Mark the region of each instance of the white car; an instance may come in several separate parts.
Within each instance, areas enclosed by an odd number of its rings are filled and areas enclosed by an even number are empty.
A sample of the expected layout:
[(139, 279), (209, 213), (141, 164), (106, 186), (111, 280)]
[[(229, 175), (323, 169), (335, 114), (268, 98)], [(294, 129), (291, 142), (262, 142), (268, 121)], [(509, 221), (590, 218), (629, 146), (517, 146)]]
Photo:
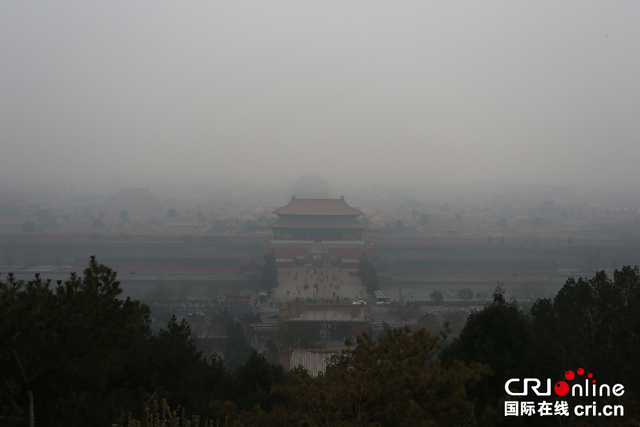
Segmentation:
[(365, 305), (365, 306), (367, 305), (366, 301), (360, 300), (352, 303), (354, 305)]

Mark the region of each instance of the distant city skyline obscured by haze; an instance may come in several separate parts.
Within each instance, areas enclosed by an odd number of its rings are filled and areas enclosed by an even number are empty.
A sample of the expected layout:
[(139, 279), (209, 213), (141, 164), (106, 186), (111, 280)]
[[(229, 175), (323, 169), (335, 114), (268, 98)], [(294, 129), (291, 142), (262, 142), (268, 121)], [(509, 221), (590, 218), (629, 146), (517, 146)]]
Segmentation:
[(107, 191), (172, 182), (212, 186), (241, 182), (287, 187), (302, 173), (320, 173), (328, 182), (443, 187), (488, 182), (622, 189), (633, 192), (639, 183), (637, 165), (640, 154), (640, 25), (640, 3), (634, 2), (384, 2), (151, 2), (71, 2), (32, 3), (7, 1), (0, 17), (0, 62), (0, 177), (2, 190), (51, 185), (96, 186)]

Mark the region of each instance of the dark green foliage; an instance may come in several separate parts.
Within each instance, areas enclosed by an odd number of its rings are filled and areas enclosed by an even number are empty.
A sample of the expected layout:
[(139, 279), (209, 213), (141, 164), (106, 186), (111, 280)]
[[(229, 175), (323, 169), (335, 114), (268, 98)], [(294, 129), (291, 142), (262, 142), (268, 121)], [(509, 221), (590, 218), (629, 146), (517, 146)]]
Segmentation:
[(502, 217), (496, 221), (496, 226), (502, 227), (503, 228), (507, 228), (508, 226), (508, 222), (506, 218)]
[(383, 337), (375, 341), (366, 334), (357, 338), (357, 348), (346, 351), (335, 360), (335, 365), (327, 371), (324, 379), (311, 378), (304, 369), (297, 369), (289, 373), (288, 382), (284, 387), (274, 387), (273, 411), (269, 412), (259, 409), (243, 413), (238, 420), (240, 426), (282, 426), (287, 425), (324, 426), (403, 426), (472, 425), (475, 421), (473, 404), (466, 396), (465, 388), (488, 373), (488, 369), (478, 364), (466, 365), (459, 363), (447, 370), (438, 361), (433, 359), (443, 340), (443, 336), (426, 333), (424, 329), (413, 332), (406, 329), (388, 329)]
[[(624, 266), (610, 278), (601, 271), (592, 278), (569, 279), (554, 299), (537, 300), (527, 317), (514, 301), (507, 301), (500, 286), (484, 310), (472, 313), (458, 337), (434, 359), (449, 331), (442, 335), (430, 335), (423, 330), (393, 329), (384, 323), (385, 336), (375, 342), (366, 335), (357, 338), (357, 346), (338, 357), (322, 379), (311, 378), (299, 369), (285, 376), (281, 367), (272, 364), (248, 344), (241, 321), (228, 323), (229, 342), (224, 357), (232, 372), (228, 371), (219, 357), (205, 358), (196, 349), (189, 325), (174, 318), (155, 336), (149, 330), (149, 308), (136, 301), (120, 299), (121, 289), (114, 271), (92, 259), (82, 275), (71, 274), (67, 281), (55, 284), (37, 277), (25, 283), (10, 276), (0, 282), (0, 425), (11, 427), (40, 425), (51, 426), (113, 425), (125, 413), (141, 421), (154, 402), (167, 399), (162, 408), (185, 406), (190, 414), (238, 425), (343, 425), (498, 425), (509, 421), (498, 415), (505, 381), (510, 378), (561, 379), (565, 370), (583, 367), (605, 384), (624, 383), (625, 415), (637, 420), (637, 403), (640, 392), (640, 371), (636, 368), (640, 355), (640, 270)], [(296, 344), (301, 348), (313, 347), (319, 338), (312, 330), (295, 330), (299, 325), (292, 325), (281, 334), (282, 342)], [(559, 425), (557, 417), (517, 419), (517, 425)], [(418, 321), (432, 328), (439, 326), (435, 316), (424, 316)], [(184, 419), (170, 414), (171, 425), (188, 425)], [(600, 419), (578, 420), (578, 425), (599, 425)], [(364, 255), (359, 273), (365, 275), (368, 261)], [(272, 356), (277, 350), (276, 343), (266, 344)], [(617, 419), (612, 425), (630, 424), (626, 420)], [(246, 315), (244, 321), (253, 322), (255, 317)], [(229, 320), (228, 313), (221, 312), (220, 317)]]
[(136, 301), (119, 299), (121, 288), (114, 271), (92, 259), (81, 277), (73, 273), (66, 282), (55, 285), (38, 277), (28, 282), (17, 281), (10, 275), (0, 285), (0, 357), (3, 361), (0, 365), (0, 416), (16, 417), (31, 426), (37, 420), (38, 425), (58, 426), (81, 425), (105, 425), (117, 419), (123, 411), (140, 417), (151, 400), (166, 397), (176, 404), (187, 404), (204, 416), (213, 414), (208, 405), (211, 399), (219, 398), (226, 382), (226, 372), (219, 359), (206, 360), (196, 350), (187, 324), (173, 319), (158, 336), (152, 336), (149, 326), (149, 308)]
[(359, 266), (357, 272), (357, 276), (361, 278), (363, 285), (369, 293), (373, 295), (375, 291), (379, 289), (378, 279), (373, 266), (364, 252), (363, 252), (361, 257), (359, 261)]
[[(218, 358), (214, 370), (221, 370), (224, 376), (223, 381), (204, 372), (203, 383), (216, 388), (216, 394), (199, 395), (203, 390), (200, 385), (185, 381), (184, 387), (193, 387), (193, 395), (188, 405), (178, 405), (177, 410), (170, 410), (166, 399), (162, 399), (161, 406), (156, 399), (147, 405), (146, 412), (135, 417), (122, 415), (116, 425), (120, 427), (131, 426), (174, 426), (195, 427), (199, 425), (209, 426), (236, 425), (234, 418), (237, 412), (249, 410), (255, 411), (271, 410), (275, 399), (273, 391), (275, 386), (283, 385), (286, 379), (284, 369), (278, 364), (271, 363), (261, 354), (253, 349), (245, 364), (240, 365), (232, 374), (225, 371)], [(139, 423), (136, 419), (146, 419), (147, 423)], [(189, 414), (206, 414), (206, 416), (195, 415), (187, 416), (187, 409)], [(201, 402), (205, 407), (193, 405)]]
[(319, 336), (310, 326), (297, 323), (288, 323), (283, 326), (280, 335), (280, 341), (281, 349), (285, 350), (289, 348), (298, 349), (298, 348), (307, 349), (325, 348), (325, 343), (321, 341)]
[(174, 208), (169, 208), (167, 212), (167, 217), (172, 218), (178, 217), (178, 211)]
[(436, 333), (442, 329), (442, 326), (439, 320), (437, 315), (429, 313), (425, 313), (418, 318), (417, 323), (419, 327), (424, 328), (427, 332), (432, 333)]
[(460, 290), (458, 294), (459, 298), (460, 298), (466, 301), (473, 299), (474, 294), (473, 293), (469, 288), (464, 288)]
[(212, 420), (202, 420), (200, 416), (195, 415), (187, 416), (187, 409), (178, 405), (176, 409), (171, 409), (165, 398), (161, 402), (154, 400), (147, 409), (143, 417), (138, 420), (130, 414), (126, 415), (122, 414), (117, 423), (113, 424), (113, 427), (163, 427), (167, 426), (176, 427), (198, 427), (201, 425), (204, 427), (210, 427), (219, 426), (219, 423)]
[(150, 380), (149, 389), (156, 394), (155, 398), (163, 397), (168, 399), (174, 405), (188, 406), (191, 412), (203, 416), (209, 417), (214, 416), (209, 409), (209, 403), (211, 399), (219, 399), (227, 393), (226, 386), (230, 383), (230, 378), (220, 357), (216, 355), (207, 360), (196, 348), (195, 341), (191, 334), (191, 329), (186, 321), (177, 322), (176, 318), (172, 317), (171, 321), (161, 330), (157, 336), (151, 337), (150, 342), (147, 347), (148, 355), (145, 368), (148, 372)]
[(223, 323), (225, 324), (233, 321), (234, 320), (234, 316), (230, 313), (226, 307), (222, 307), (221, 309), (219, 306), (217, 310), (213, 312), (212, 318), (212, 322), (215, 323), (220, 322), (218, 323)]
[(234, 382), (236, 395), (234, 400), (240, 409), (250, 410), (257, 405), (263, 409), (269, 411), (273, 403), (273, 399), (270, 394), (273, 385), (284, 383), (285, 377), (284, 370), (281, 365), (276, 365), (269, 362), (264, 355), (261, 354), (254, 349), (244, 364), (237, 367), (234, 373)]
[(488, 294), (485, 292), (478, 292), (477, 294), (476, 292), (475, 298), (478, 300), (484, 301), (485, 300), (488, 298)]
[(431, 299), (437, 303), (442, 303), (444, 299), (444, 298), (443, 294), (439, 291), (433, 291), (429, 296)]
[(388, 312), (393, 315), (399, 319), (401, 323), (407, 323), (411, 320), (416, 318), (420, 316), (420, 303), (400, 300), (400, 302), (392, 305), (388, 307)]
[[(505, 381), (510, 378), (551, 378), (552, 382), (562, 379), (564, 372), (582, 367), (593, 373), (605, 384), (622, 383), (625, 387), (626, 417), (637, 416), (637, 402), (640, 395), (640, 373), (637, 368), (637, 362), (640, 358), (640, 275), (638, 268), (627, 267), (615, 271), (612, 280), (602, 270), (592, 278), (568, 279), (554, 299), (539, 299), (533, 304), (529, 316), (524, 315), (515, 301), (507, 302), (500, 286), (494, 293), (493, 300), (482, 311), (471, 314), (459, 337), (440, 354), (444, 364), (450, 366), (453, 360), (474, 361), (487, 364), (492, 368), (494, 375), (481, 381), (471, 395), (477, 397), (477, 410), (486, 415), (485, 422), (491, 425), (499, 423), (499, 419), (488, 417), (503, 394)], [(541, 425), (542, 420), (521, 420), (521, 425)], [(549, 425), (557, 425), (557, 420), (548, 419)]]
[(418, 223), (419, 225), (424, 226), (428, 224), (429, 222), (429, 215), (427, 214), (421, 214), (419, 218)]
[(252, 348), (247, 339), (242, 325), (240, 322), (232, 321), (226, 325), (227, 340), (223, 352), (225, 365), (231, 372), (246, 361), (252, 352)]
[(254, 323), (262, 323), (261, 317), (259, 312), (254, 312), (256, 313), (243, 313), (240, 317), (240, 321), (243, 323), (249, 324)]
[(552, 301), (548, 299), (538, 300), (531, 309), (533, 324), (537, 334), (544, 338), (544, 345), (559, 356), (558, 364), (563, 367), (584, 366), (597, 372), (600, 378), (606, 378), (608, 383), (624, 383), (626, 389), (637, 396), (640, 391), (640, 377), (637, 367), (637, 362), (640, 358), (640, 273), (637, 267), (633, 268), (626, 266), (619, 270), (615, 270), (613, 279), (607, 277), (604, 271), (599, 271), (592, 279), (581, 278), (577, 280), (570, 278)]
[(105, 226), (104, 222), (99, 218), (97, 218), (92, 220), (92, 228), (104, 228)]
[(13, 404), (13, 415), (30, 418), (28, 407), (33, 404), (35, 418), (44, 424), (55, 425), (64, 421), (65, 425), (77, 424), (80, 420), (92, 424), (110, 418), (114, 413), (106, 403), (111, 393), (113, 361), (122, 350), (132, 345), (148, 325), (148, 308), (137, 302), (116, 299), (121, 291), (114, 272), (107, 267), (99, 265), (93, 257), (82, 278), (72, 273), (68, 281), (53, 287), (50, 281), (42, 281), (38, 276), (30, 282), (15, 281), (10, 275), (6, 283), (0, 281), (0, 310), (3, 320), (0, 331), (0, 357), (11, 359), (10, 364), (1, 364), (0, 375), (10, 391), (0, 398)]
[(274, 250), (269, 254), (265, 254), (263, 258), (264, 262), (262, 269), (261, 285), (263, 289), (270, 290), (278, 285), (278, 270)]
[(277, 343), (273, 339), (269, 339), (265, 342), (265, 346), (266, 354), (272, 362), (277, 362), (277, 356), (279, 351), (279, 347)]
[(534, 351), (532, 328), (527, 318), (522, 312), (515, 301), (508, 302), (504, 296), (504, 291), (500, 285), (494, 292), (492, 301), (488, 303), (482, 311), (474, 312), (470, 314), (464, 327), (452, 344), (442, 352), (441, 357), (445, 366), (453, 366), (453, 360), (460, 360), (466, 363), (477, 362), (489, 365), (493, 371), (493, 375), (482, 380), (472, 395), (478, 399), (478, 407), (481, 413), (488, 407), (496, 405), (503, 394), (505, 381), (529, 372), (539, 372), (535, 367), (535, 360), (541, 356)]

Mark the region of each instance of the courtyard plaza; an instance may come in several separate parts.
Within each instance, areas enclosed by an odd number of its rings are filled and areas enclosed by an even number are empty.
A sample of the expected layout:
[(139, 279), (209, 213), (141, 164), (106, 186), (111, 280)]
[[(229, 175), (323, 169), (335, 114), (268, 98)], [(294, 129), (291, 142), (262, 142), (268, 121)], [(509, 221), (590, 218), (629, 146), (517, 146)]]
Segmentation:
[(289, 302), (329, 303), (352, 303), (359, 300), (364, 300), (370, 305), (375, 303), (373, 298), (366, 293), (359, 277), (355, 276), (356, 269), (348, 269), (336, 267), (311, 268), (299, 267), (292, 268), (279, 268), (278, 282), (279, 286), (273, 289), (271, 296), (266, 305), (265, 311), (274, 311)]
[[(325, 267), (319, 268), (292, 267), (294, 268), (279, 268), (278, 287), (273, 288), (271, 296), (262, 306), (263, 322), (278, 322), (273, 318), (268, 318), (269, 315), (276, 313), (288, 303), (317, 303), (336, 304), (338, 296), (340, 304), (351, 303), (361, 300), (366, 301), (375, 322), (399, 323), (399, 319), (389, 311), (388, 307), (377, 306), (375, 298), (366, 292), (359, 277), (355, 276), (356, 268)], [(457, 276), (451, 277), (436, 276), (427, 279), (421, 276), (419, 281), (412, 280), (408, 283), (401, 279), (391, 280), (380, 279), (380, 289), (391, 298), (392, 302), (398, 300), (401, 285), (403, 295), (406, 300), (431, 301), (430, 293), (436, 290), (442, 291), (445, 301), (462, 301), (457, 294), (460, 288), (468, 287), (475, 293), (481, 291), (490, 296), (496, 285), (496, 277), (480, 282), (467, 282), (468, 278)], [(471, 299), (462, 307), (452, 309), (469, 311), (471, 306), (478, 308), (485, 304), (486, 300)], [(519, 296), (519, 287), (504, 280), (504, 286), (510, 296)], [(456, 279), (462, 282), (456, 284)]]

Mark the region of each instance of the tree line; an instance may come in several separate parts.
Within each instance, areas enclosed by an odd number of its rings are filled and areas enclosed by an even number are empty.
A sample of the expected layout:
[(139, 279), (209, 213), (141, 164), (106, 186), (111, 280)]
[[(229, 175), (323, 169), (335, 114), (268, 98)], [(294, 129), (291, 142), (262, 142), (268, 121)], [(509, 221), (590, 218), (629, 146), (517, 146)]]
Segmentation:
[[(319, 379), (310, 377), (300, 368), (285, 374), (284, 369), (245, 343), (226, 347), (224, 361), (218, 356), (206, 357), (196, 349), (189, 325), (174, 318), (158, 334), (151, 333), (149, 308), (137, 301), (119, 298), (122, 291), (115, 272), (92, 258), (81, 276), (72, 273), (67, 281), (53, 283), (38, 276), (26, 283), (10, 275), (0, 282), (0, 422), (3, 426), (135, 425), (170, 425), (155, 423), (161, 416), (172, 419), (171, 425), (196, 425), (190, 414), (223, 425), (260, 426), (384, 426), (606, 425), (602, 419), (554, 416), (507, 419), (502, 415), (506, 380), (519, 377), (561, 380), (567, 370), (583, 368), (605, 384), (624, 383), (625, 393), (618, 401), (626, 408), (625, 417), (610, 420), (612, 426), (638, 419), (640, 384), (637, 364), (640, 357), (640, 275), (638, 268), (624, 267), (609, 278), (602, 271), (591, 278), (569, 279), (554, 299), (538, 299), (527, 315), (498, 287), (484, 309), (471, 314), (458, 337), (452, 340), (446, 324), (438, 335), (419, 330), (387, 328), (377, 341), (365, 334), (356, 338)], [(228, 333), (242, 335), (237, 323), (230, 321)], [(186, 408), (185, 417), (168, 408)], [(613, 398), (596, 398), (609, 403)], [(154, 424), (146, 423), (155, 414)]]
[(378, 278), (373, 265), (366, 255), (364, 251), (359, 261), (358, 271), (357, 269), (356, 275), (361, 278), (362, 284), (366, 288), (367, 292), (373, 295), (379, 288)]
[[(456, 361), (477, 362), (491, 366), (492, 374), (484, 378), (468, 391), (476, 403), (477, 417), (488, 425), (621, 425), (639, 417), (640, 380), (638, 365), (640, 358), (640, 274), (638, 268), (625, 267), (615, 271), (611, 279), (602, 270), (592, 278), (569, 278), (554, 298), (537, 299), (527, 315), (522, 311), (515, 300), (508, 301), (501, 285), (496, 289), (491, 300), (482, 311), (472, 313), (458, 337), (441, 352), (440, 358), (445, 366), (452, 366)], [(565, 379), (564, 373), (579, 368), (593, 374), (599, 383), (624, 384), (625, 394), (620, 398), (587, 397), (568, 399), (580, 404), (592, 404), (621, 403), (626, 410), (624, 419), (610, 419), (608, 424), (601, 418), (559, 417), (536, 417), (519, 419), (517, 424), (512, 420), (507, 423), (498, 404), (505, 396), (505, 382), (512, 378), (551, 378), (552, 384)]]

